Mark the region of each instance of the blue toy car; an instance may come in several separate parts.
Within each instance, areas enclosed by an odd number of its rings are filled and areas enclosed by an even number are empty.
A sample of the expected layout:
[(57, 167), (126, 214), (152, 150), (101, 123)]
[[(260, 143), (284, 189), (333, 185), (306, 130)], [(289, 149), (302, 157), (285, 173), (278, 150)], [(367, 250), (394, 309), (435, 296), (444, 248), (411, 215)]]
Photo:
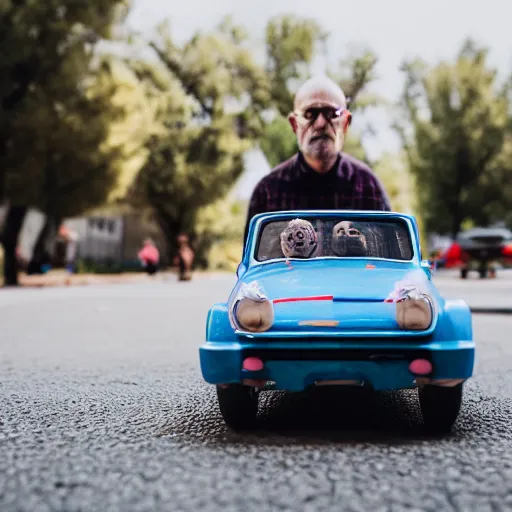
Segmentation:
[(418, 229), (414, 216), (390, 212), (330, 210), (275, 212), (256, 215), (251, 221), (243, 257), (237, 271), (237, 282), (227, 302), (213, 305), (207, 316), (206, 341), (200, 348), (200, 363), (204, 381), (216, 385), (220, 411), (227, 425), (236, 430), (250, 428), (255, 425), (259, 391), (266, 390), (300, 391), (311, 386), (334, 385), (368, 386), (378, 391), (417, 388), (424, 424), (429, 430), (450, 431), (461, 408), (464, 382), (472, 376), (475, 350), (470, 309), (463, 300), (444, 300), (433, 283), (429, 262), (421, 259)]

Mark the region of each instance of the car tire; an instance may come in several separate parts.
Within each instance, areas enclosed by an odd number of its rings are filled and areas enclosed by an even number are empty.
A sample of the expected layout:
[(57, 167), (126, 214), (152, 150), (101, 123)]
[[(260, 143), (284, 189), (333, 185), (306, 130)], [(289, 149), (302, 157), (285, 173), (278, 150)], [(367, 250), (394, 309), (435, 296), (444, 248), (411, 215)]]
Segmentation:
[(463, 392), (463, 382), (453, 387), (445, 387), (430, 385), (426, 385), (418, 389), (419, 400), (425, 428), (429, 431), (435, 433), (445, 433), (450, 432), (459, 414), (462, 402)]
[(468, 275), (468, 269), (461, 269), (460, 274), (460, 275), (462, 279), (466, 279)]
[(217, 394), (220, 411), (225, 423), (232, 429), (236, 431), (247, 430), (253, 428), (255, 424), (258, 408), (258, 394), (255, 388), (238, 384), (232, 384), (225, 388), (217, 386)]

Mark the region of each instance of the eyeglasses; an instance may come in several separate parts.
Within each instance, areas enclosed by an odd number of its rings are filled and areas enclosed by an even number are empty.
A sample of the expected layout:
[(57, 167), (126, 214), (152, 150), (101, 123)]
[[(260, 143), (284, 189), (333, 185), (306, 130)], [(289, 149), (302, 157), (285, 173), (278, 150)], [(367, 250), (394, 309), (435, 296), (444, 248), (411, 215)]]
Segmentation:
[(321, 113), (326, 120), (330, 121), (341, 118), (346, 111), (347, 113), (347, 109), (343, 108), (325, 107), (311, 107), (302, 112), (297, 114), (309, 121), (315, 121)]

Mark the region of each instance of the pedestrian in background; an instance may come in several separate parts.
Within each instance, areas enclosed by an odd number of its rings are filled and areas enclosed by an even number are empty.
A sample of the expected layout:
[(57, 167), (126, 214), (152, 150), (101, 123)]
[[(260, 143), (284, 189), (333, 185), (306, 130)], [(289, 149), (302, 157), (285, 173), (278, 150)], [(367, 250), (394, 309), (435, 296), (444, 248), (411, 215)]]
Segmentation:
[(174, 265), (178, 267), (178, 275), (180, 281), (186, 281), (191, 280), (192, 274), (191, 276), (192, 266), (194, 261), (195, 255), (193, 249), (190, 247), (188, 235), (182, 233), (177, 237), (178, 249), (178, 253), (174, 259)]
[(160, 258), (159, 252), (157, 248), (152, 240), (148, 238), (144, 242), (143, 248), (139, 251), (138, 256), (139, 259), (146, 272), (150, 275), (154, 275), (157, 271)]

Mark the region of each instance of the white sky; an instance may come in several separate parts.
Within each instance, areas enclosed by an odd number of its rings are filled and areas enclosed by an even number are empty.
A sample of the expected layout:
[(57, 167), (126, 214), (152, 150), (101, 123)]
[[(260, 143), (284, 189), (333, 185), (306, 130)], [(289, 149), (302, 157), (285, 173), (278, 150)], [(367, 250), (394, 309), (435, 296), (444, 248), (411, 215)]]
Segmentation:
[[(183, 42), (197, 30), (207, 30), (213, 27), (227, 14), (231, 14), (236, 22), (243, 24), (249, 31), (256, 44), (263, 44), (265, 26), (269, 18), (278, 14), (290, 13), (314, 18), (330, 33), (329, 56), (335, 62), (343, 57), (350, 45), (367, 45), (379, 56), (378, 70), (379, 78), (372, 89), (391, 100), (395, 99), (402, 89), (402, 77), (398, 67), (404, 57), (421, 57), (431, 63), (444, 58), (452, 59), (465, 38), (470, 35), (478, 42), (490, 48), (490, 60), (504, 76), (512, 71), (512, 2), (508, 0), (432, 0), (428, 2), (409, 0), (359, 0), (350, 2), (343, 0), (259, 0), (255, 2), (240, 0), (187, 0), (179, 2), (164, 0), (135, 0), (128, 22), (131, 27), (149, 34), (155, 25), (167, 18), (170, 22), (173, 36), (177, 42)], [(380, 133), (365, 145), (371, 156), (376, 156), (383, 151), (394, 151), (398, 147), (396, 138), (387, 125), (385, 113), (371, 115)]]

